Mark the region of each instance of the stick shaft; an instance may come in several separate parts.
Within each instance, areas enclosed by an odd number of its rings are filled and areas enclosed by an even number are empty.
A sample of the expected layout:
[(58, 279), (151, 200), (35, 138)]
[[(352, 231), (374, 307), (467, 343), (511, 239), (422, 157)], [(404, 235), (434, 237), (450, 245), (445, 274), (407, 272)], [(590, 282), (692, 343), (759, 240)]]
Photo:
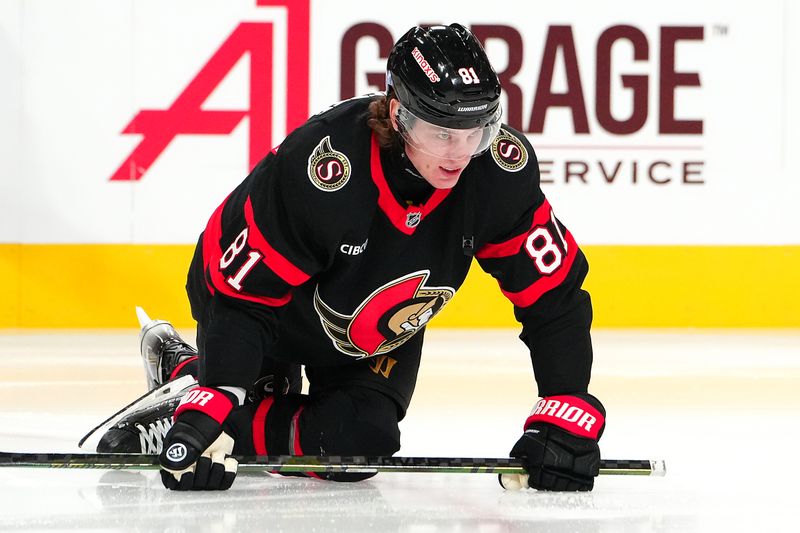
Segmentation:
[[(240, 471), (266, 471), (287, 473), (308, 472), (338, 473), (345, 472), (406, 472), (523, 474), (523, 469), (520, 460), (505, 458), (448, 458), (426, 457), (385, 457), (299, 456), (236, 456)], [(157, 455), (124, 454), (21, 453), (0, 452), (0, 467), (83, 468), (108, 469), (158, 469)], [(665, 470), (664, 461), (642, 460), (601, 460), (600, 475), (664, 475)]]

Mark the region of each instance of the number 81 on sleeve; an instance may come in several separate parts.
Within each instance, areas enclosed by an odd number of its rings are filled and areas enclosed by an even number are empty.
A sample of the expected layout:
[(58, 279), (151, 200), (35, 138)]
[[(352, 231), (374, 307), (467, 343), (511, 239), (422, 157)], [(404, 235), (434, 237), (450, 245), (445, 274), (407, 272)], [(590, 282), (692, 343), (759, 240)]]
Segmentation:
[[(248, 260), (238, 269), (234, 275), (226, 278), (227, 283), (239, 293), (242, 289), (242, 283), (244, 279), (263, 256), (258, 250), (251, 250), (248, 254)], [(229, 267), (234, 260), (243, 250), (247, 241), (249, 227), (245, 227), (227, 249), (220, 259), (219, 263), (219, 267), (221, 271)]]
[(564, 254), (568, 249), (566, 241), (563, 236), (556, 220), (551, 211), (551, 220), (561, 242), (563, 246), (563, 253), (556, 243), (552, 232), (548, 227), (542, 225), (534, 227), (526, 239), (524, 246), (527, 253), (533, 260), (535, 266), (540, 273), (544, 275), (549, 275), (556, 271), (563, 264)]

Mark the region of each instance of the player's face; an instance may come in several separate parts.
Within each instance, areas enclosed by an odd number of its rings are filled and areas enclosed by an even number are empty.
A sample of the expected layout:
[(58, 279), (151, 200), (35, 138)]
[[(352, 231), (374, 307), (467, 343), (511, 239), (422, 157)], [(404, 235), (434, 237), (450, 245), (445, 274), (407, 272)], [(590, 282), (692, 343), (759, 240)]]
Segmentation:
[[(447, 128), (432, 124), (420, 119), (413, 119), (403, 124), (402, 132), (407, 156), (424, 179), (437, 189), (449, 189), (456, 185), (463, 171), (475, 155), (484, 148), (485, 134), (484, 128), (462, 129)], [(400, 106), (399, 102), (392, 100), (390, 104), (390, 112), (395, 117)], [(395, 127), (400, 131), (395, 119)]]
[(405, 149), (410, 161), (428, 183), (438, 189), (450, 189), (456, 185), (463, 171), (472, 159), (470, 151), (454, 149), (451, 154), (443, 157), (424, 152), (407, 143)]

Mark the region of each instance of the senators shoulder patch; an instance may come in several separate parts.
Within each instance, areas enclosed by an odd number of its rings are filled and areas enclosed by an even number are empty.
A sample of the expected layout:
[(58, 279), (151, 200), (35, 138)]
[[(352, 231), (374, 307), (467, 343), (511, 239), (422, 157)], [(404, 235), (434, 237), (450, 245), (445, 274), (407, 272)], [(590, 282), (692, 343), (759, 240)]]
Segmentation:
[(330, 137), (326, 136), (320, 142), (309, 157), (308, 162), (308, 175), (313, 185), (323, 191), (330, 192), (340, 189), (345, 186), (349, 179), (351, 174), (351, 165), (349, 160), (343, 153), (332, 148), (330, 141)]
[(495, 138), (491, 147), (491, 153), (493, 158), (498, 165), (505, 170), (511, 172), (516, 172), (521, 170), (526, 166), (528, 159), (528, 154), (523, 144), (514, 136), (502, 128), (499, 133)]

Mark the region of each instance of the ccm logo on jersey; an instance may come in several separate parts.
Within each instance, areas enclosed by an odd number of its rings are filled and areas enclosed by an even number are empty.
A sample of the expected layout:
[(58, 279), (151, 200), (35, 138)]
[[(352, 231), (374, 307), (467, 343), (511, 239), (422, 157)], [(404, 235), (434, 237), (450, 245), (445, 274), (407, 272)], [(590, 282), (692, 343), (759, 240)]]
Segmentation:
[(505, 170), (511, 172), (516, 172), (521, 170), (526, 166), (528, 159), (528, 155), (527, 151), (521, 142), (515, 137), (502, 128), (491, 144), (491, 153), (493, 158), (498, 165)]
[(596, 439), (603, 424), (603, 415), (587, 403), (573, 396), (545, 397), (539, 400), (524, 425), (528, 426), (533, 422), (546, 422), (560, 427), (577, 435), (588, 436)]
[(313, 185), (322, 191), (329, 192), (337, 190), (345, 186), (349, 179), (351, 174), (351, 165), (349, 159), (341, 152), (333, 149), (330, 142), (330, 136), (325, 136), (315, 148), (308, 160), (308, 175)]

